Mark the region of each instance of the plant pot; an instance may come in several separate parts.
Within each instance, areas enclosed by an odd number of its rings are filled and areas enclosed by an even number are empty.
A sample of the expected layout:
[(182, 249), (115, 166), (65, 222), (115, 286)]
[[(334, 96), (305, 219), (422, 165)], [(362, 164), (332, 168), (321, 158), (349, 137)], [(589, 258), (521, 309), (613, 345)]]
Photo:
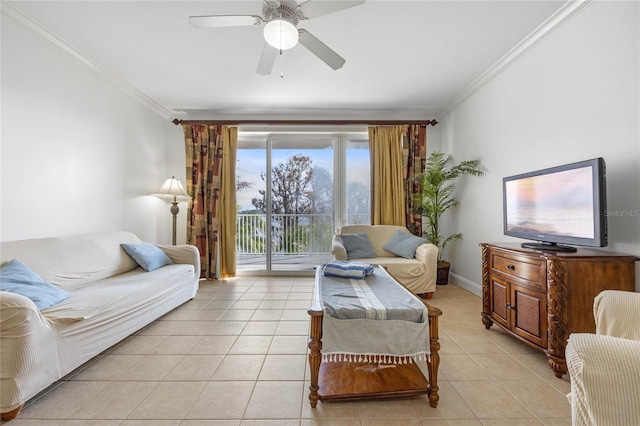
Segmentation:
[(438, 262), (437, 271), (437, 275), (436, 284), (439, 285), (444, 285), (448, 284), (449, 272), (450, 267), (450, 263), (445, 261), (440, 261)]

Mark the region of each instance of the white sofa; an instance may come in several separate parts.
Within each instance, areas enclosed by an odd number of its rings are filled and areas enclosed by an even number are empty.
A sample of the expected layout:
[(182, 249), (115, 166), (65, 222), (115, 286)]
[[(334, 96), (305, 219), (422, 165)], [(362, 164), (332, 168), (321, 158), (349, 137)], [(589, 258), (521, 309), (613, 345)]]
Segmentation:
[(596, 333), (576, 333), (570, 335), (565, 351), (566, 360), (571, 382), (571, 392), (568, 396), (571, 402), (572, 425), (577, 426), (613, 425), (620, 426), (640, 426), (640, 293), (612, 290), (605, 290), (595, 297), (593, 310), (596, 323)]
[(140, 239), (130, 232), (114, 231), (62, 237), (6, 242), (0, 243), (0, 264), (4, 265), (13, 259), (21, 261), (48, 282), (60, 287), (70, 293), (72, 297), (40, 312), (32, 300), (19, 294), (0, 291), (0, 412), (4, 421), (16, 416), (25, 402), (87, 361), (178, 306), (195, 297), (200, 273), (200, 262), (197, 248), (189, 245), (159, 246), (174, 263), (146, 273), (120, 246), (121, 243), (141, 243)]
[(381, 265), (386, 268), (391, 276), (414, 293), (430, 300), (436, 289), (437, 263), (438, 248), (434, 245), (427, 243), (421, 244), (416, 250), (414, 258), (408, 259), (397, 255), (388, 251), (383, 248), (398, 230), (410, 234), (406, 227), (389, 225), (345, 225), (340, 228), (334, 236), (332, 244), (332, 253), (335, 260), (347, 260), (347, 252), (341, 240), (340, 235), (345, 234), (366, 234), (377, 257), (357, 259), (357, 260)]

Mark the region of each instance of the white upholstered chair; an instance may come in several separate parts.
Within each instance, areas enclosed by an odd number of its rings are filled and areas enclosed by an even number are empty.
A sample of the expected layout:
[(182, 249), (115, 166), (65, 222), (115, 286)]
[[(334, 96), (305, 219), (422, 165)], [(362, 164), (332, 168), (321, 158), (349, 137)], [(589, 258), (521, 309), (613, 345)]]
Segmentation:
[(566, 359), (571, 382), (571, 392), (568, 396), (571, 402), (572, 422), (573, 426), (592, 425), (610, 426), (640, 425), (640, 293), (611, 290), (607, 290), (600, 293), (594, 300), (594, 313), (596, 324), (596, 334), (580, 333), (571, 334), (565, 352)]
[(401, 257), (385, 249), (385, 245), (389, 242), (396, 232), (400, 231), (410, 235), (406, 227), (390, 225), (346, 225), (341, 227), (333, 238), (332, 253), (336, 260), (348, 260), (347, 252), (340, 237), (345, 234), (366, 234), (373, 250), (375, 255), (369, 258), (359, 258), (358, 260), (383, 266), (391, 276), (411, 291), (430, 300), (436, 288), (438, 248), (434, 244), (424, 243), (417, 247), (412, 258)]

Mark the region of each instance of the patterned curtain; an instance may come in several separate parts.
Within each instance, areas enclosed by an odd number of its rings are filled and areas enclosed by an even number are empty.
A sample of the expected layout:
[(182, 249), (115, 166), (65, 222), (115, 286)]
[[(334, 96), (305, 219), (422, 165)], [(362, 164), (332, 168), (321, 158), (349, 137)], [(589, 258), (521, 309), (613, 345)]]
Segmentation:
[(426, 126), (414, 125), (408, 125), (405, 133), (402, 153), (403, 159), (403, 167), (405, 187), (405, 195), (406, 227), (415, 235), (422, 236), (422, 216), (419, 211), (419, 207), (422, 197), (421, 188), (419, 182), (411, 180), (411, 177), (424, 172), (426, 163), (426, 158), (427, 136)]
[[(229, 275), (228, 266), (221, 264), (218, 271), (218, 249), (228, 252), (228, 248), (220, 246), (221, 212), (221, 189), (226, 185), (222, 182), (226, 179), (232, 180), (235, 192), (235, 166), (232, 172), (223, 173), (223, 158), (231, 153), (235, 160), (235, 151), (231, 149), (229, 128), (222, 125), (214, 124), (212, 125), (183, 125), (186, 155), (186, 180), (187, 192), (192, 196), (187, 221), (187, 243), (195, 245), (200, 250), (201, 264), (201, 278), (211, 279), (220, 277), (223, 270), (225, 275)], [(234, 257), (232, 274), (235, 274), (235, 259)], [(235, 231), (235, 214), (233, 220), (233, 228)], [(230, 218), (226, 217), (225, 222), (230, 222)], [(233, 197), (234, 208), (235, 211), (235, 197)], [(237, 127), (235, 133), (237, 142)]]

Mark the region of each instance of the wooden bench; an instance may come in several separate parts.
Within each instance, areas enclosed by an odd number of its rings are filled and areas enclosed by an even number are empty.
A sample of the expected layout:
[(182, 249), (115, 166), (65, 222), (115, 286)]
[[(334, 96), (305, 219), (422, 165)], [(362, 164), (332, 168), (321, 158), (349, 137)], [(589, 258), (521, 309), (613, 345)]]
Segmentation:
[[(310, 350), (309, 356), (310, 374), (309, 399), (312, 407), (316, 407), (318, 401), (350, 400), (394, 397), (427, 394), (431, 407), (436, 407), (439, 399), (437, 380), (440, 347), (438, 329), (438, 317), (442, 314), (441, 310), (412, 295), (416, 299), (426, 306), (428, 313), (429, 339), (430, 352), (426, 359), (428, 378), (424, 376), (416, 362), (400, 363), (359, 362), (341, 361), (322, 362), (324, 308), (321, 301), (319, 280), (324, 279), (321, 270), (317, 267), (313, 306), (308, 311), (311, 321), (309, 341), (308, 346)], [(394, 285), (403, 285), (392, 279)]]

